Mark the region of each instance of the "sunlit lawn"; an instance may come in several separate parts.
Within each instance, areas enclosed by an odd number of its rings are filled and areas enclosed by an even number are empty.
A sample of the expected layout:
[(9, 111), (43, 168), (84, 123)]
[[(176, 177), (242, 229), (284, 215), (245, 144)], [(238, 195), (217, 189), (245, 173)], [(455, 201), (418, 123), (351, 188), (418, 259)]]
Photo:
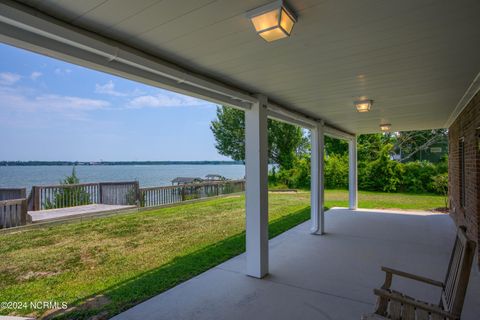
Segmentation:
[[(136, 213), (101, 218), (0, 235), (0, 301), (49, 301), (66, 302), (71, 309), (55, 314), (61, 318), (87, 318), (93, 315), (107, 318), (200, 273), (245, 250), (245, 233), (244, 196), (235, 196)], [(269, 205), (270, 237), (276, 236), (309, 218), (309, 192), (293, 193), (269, 193)], [(360, 206), (367, 208), (429, 209), (442, 206), (442, 198), (437, 196), (422, 196), (395, 194), (362, 193), (360, 195)], [(347, 191), (326, 191), (326, 206), (346, 206), (348, 197)], [(46, 310), (37, 311), (27, 308), (14, 311), (7, 309), (0, 310), (0, 314), (56, 315)]]
[[(391, 209), (414, 210), (430, 210), (446, 206), (442, 196), (434, 195), (391, 193), (386, 193), (359, 191), (359, 207), (369, 209)], [(325, 190), (325, 205), (328, 207), (338, 206), (343, 207), (348, 207), (348, 192), (344, 190)]]

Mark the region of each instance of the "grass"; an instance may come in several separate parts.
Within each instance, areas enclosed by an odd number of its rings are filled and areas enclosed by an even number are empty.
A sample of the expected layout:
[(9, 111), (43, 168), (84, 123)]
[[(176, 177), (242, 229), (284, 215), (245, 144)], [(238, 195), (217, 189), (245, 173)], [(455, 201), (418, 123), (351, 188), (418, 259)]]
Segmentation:
[[(413, 210), (430, 210), (446, 206), (442, 197), (437, 195), (421, 194), (389, 193), (359, 191), (359, 207), (367, 209), (390, 209)], [(325, 190), (325, 203), (327, 207), (333, 207), (337, 206), (344, 207), (348, 207), (348, 193), (344, 190)]]
[[(0, 301), (48, 301), (67, 302), (69, 311), (34, 310), (30, 308), (16, 310), (0, 309), (0, 314), (44, 316), (50, 317), (84, 319), (98, 314), (99, 318), (107, 318), (174, 286), (238, 254), (245, 250), (245, 237), (244, 196), (228, 197), (155, 210), (40, 228), (16, 233), (0, 235)], [(309, 218), (309, 192), (293, 193), (271, 193), (269, 197), (269, 236), (274, 237)], [(360, 206), (367, 208), (429, 209), (442, 206), (442, 198), (437, 196), (423, 196), (396, 194), (370, 193), (360, 192)], [(342, 190), (326, 191), (326, 206), (347, 206), (348, 193)]]

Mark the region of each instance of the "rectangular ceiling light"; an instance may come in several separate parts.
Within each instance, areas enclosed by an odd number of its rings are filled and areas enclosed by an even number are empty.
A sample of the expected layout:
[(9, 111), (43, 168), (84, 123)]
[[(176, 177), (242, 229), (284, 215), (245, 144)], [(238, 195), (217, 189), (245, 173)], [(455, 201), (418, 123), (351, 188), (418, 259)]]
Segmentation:
[(381, 131), (385, 132), (390, 131), (391, 127), (391, 124), (381, 124), (380, 127)]
[(284, 5), (283, 1), (276, 1), (274, 2), (257, 8), (247, 12), (247, 16), (252, 22), (258, 35), (268, 42), (270, 42), (290, 36), (291, 32), (296, 21), (296, 19), (292, 12)]
[(369, 112), (373, 103), (373, 100), (356, 100), (358, 101), (354, 101), (354, 105), (357, 111), (360, 112)]

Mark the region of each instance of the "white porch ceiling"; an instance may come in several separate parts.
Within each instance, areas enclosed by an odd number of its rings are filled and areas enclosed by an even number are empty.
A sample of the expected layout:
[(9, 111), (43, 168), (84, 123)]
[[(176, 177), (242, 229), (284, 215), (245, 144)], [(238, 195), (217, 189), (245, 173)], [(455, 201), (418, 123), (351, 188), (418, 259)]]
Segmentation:
[[(328, 123), (349, 132), (358, 133), (378, 132), (380, 122), (392, 123), (392, 130), (412, 130), (444, 127), (458, 103), (480, 70), (480, 0), (405, 0), (401, 1), (369, 0), (291, 0), (287, 2), (299, 18), (290, 38), (271, 43), (266, 42), (257, 36), (244, 12), (269, 2), (264, 0), (134, 0), (46, 0), (40, 1), (22, 0), (20, 1), (58, 19), (118, 41), (196, 72), (252, 93), (265, 94), (277, 103), (315, 118), (322, 118)], [(361, 95), (374, 100), (372, 111), (364, 114), (355, 113), (352, 102)]]

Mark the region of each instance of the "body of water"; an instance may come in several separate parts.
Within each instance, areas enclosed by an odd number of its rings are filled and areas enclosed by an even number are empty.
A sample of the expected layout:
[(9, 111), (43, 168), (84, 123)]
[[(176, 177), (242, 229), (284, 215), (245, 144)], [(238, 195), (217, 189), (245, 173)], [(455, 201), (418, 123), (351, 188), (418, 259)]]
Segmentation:
[[(171, 185), (171, 180), (177, 177), (198, 177), (203, 178), (208, 174), (219, 174), (230, 179), (243, 179), (245, 175), (245, 169), (244, 165), (114, 165), (110, 166), (98, 165), (96, 166), (77, 166), (76, 171), (81, 183), (96, 182), (129, 181), (139, 181), (141, 187), (162, 186)], [(57, 184), (72, 172), (72, 166), (0, 166), (0, 187), (26, 187), (28, 193), (33, 185), (53, 185)]]

